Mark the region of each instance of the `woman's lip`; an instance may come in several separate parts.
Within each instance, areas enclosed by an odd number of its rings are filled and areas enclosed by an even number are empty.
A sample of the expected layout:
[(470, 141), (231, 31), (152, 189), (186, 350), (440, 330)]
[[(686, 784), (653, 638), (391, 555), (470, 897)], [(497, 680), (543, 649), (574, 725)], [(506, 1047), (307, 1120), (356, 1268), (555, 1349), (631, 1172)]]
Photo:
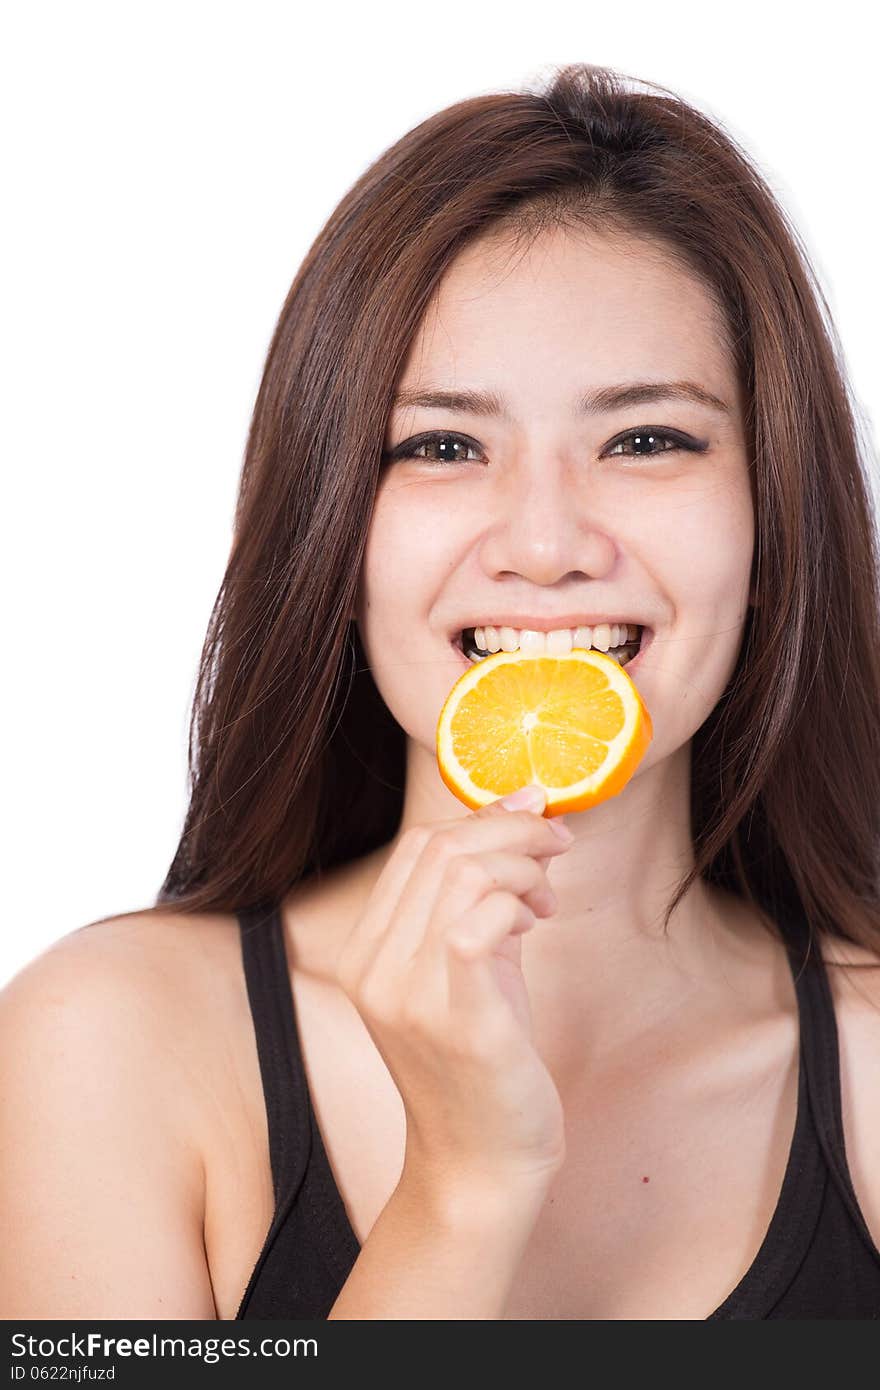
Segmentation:
[[(643, 625), (640, 647), (638, 653), (622, 668), (629, 672), (635, 667), (653, 640), (654, 634), (653, 630)], [(465, 654), (461, 644), (462, 636), (459, 632), (451, 641), (451, 645), (465, 668), (470, 669), (474, 664)]]

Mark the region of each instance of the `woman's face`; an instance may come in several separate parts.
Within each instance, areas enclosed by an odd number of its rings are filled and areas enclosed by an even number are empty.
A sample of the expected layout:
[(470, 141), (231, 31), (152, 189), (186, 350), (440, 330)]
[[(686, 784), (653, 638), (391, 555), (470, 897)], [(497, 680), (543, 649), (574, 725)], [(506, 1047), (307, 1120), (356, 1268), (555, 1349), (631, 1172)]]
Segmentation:
[[(381, 696), (413, 743), (409, 750), (433, 759), (436, 722), (451, 685), (470, 664), (455, 645), (463, 629), (479, 625), (573, 627), (614, 616), (648, 626), (654, 634), (631, 674), (651, 712), (655, 738), (635, 776), (685, 745), (721, 697), (735, 666), (750, 596), (754, 517), (739, 388), (714, 304), (705, 287), (648, 242), (558, 230), (542, 233), (525, 252), (497, 235), (468, 247), (447, 271), (407, 357), (384, 441), (386, 456), (371, 522), (357, 603), (359, 633)], [(582, 398), (639, 383), (687, 383), (718, 399), (726, 408), (680, 396), (582, 408)], [(413, 402), (415, 395), (468, 392), (470, 401)]]

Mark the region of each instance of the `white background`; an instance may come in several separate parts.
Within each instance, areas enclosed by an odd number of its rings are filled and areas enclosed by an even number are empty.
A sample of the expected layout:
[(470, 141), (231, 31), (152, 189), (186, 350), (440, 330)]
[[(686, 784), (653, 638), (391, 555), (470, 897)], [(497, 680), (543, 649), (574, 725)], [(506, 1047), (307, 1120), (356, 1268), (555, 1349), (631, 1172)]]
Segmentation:
[(552, 63), (595, 61), (670, 87), (717, 119), (749, 151), (800, 230), (834, 316), (855, 398), (871, 440), (878, 438), (876, 223), (876, 53), (856, 3), (835, 3), (819, 29), (800, 5), (629, 4), (611, 6), (483, 3), (328, 5), (265, 3), (32, 3), (8, 12), (0, 74), (5, 152), (2, 281), (4, 686), (4, 907), (0, 937), (0, 983), (60, 936), (98, 918), (151, 904), (176, 846), (185, 808), (187, 723), (201, 642), (227, 557), (245, 434), (270, 335), (296, 268), (331, 210), (369, 162), (429, 113), (476, 93), (534, 85)]

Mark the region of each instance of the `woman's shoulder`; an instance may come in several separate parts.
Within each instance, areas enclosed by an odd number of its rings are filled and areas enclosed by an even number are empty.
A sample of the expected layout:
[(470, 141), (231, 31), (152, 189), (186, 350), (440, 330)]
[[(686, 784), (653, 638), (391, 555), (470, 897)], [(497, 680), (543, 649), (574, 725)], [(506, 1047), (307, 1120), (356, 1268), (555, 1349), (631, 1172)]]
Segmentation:
[(212, 1317), (216, 1305), (205, 1250), (209, 1140), (219, 1107), (214, 1038), (223, 1034), (223, 1019), (210, 1020), (210, 1000), (223, 1009), (228, 991), (224, 961), (234, 938), (230, 923), (137, 912), (88, 924), (60, 938), (34, 958), (0, 990), (0, 1052), (7, 1065), (0, 1119), (1, 1185), (29, 1215), (27, 1233), (16, 1227), (18, 1243), (5, 1271), (14, 1275), (13, 1307), (46, 1308), (45, 1316), (83, 1316), (100, 1305), (112, 1316), (130, 1317), (138, 1306), (156, 1316)]
[(866, 1028), (868, 1036), (880, 1050), (880, 942), (876, 948), (867, 947), (846, 939), (824, 935), (821, 940), (820, 951), (833, 998), (838, 1026)]
[(163, 1023), (176, 1014), (182, 1025), (192, 1016), (192, 1007), (224, 987), (238, 942), (237, 918), (224, 914), (188, 914), (137, 910), (90, 922), (63, 935), (31, 959), (5, 987), (3, 994), (41, 996), (46, 1006), (74, 1006), (86, 996), (93, 1007), (105, 994), (109, 1003), (123, 999), (146, 1020)]
[[(193, 1134), (193, 1119), (208, 1088), (207, 1079), (222, 1022), (240, 1013), (243, 993), (234, 969), (238, 938), (236, 917), (223, 914), (180, 914), (152, 911), (133, 911), (91, 922), (62, 936), (33, 958), (0, 991), (0, 1029), (8, 1033), (23, 1053), (45, 1047), (45, 1053), (64, 1051), (83, 1069), (105, 1064), (108, 1052), (142, 1082), (166, 1095), (169, 1114), (179, 1104), (181, 1120)], [(27, 1021), (40, 1019), (35, 1030)]]
[(876, 1245), (880, 1248), (880, 1173), (875, 1158), (880, 1151), (880, 951), (856, 944), (848, 940), (826, 936), (822, 942), (821, 952), (833, 1001), (837, 1031), (841, 1104), (847, 1162), (860, 1205)]
[(880, 1151), (880, 950), (860, 945), (849, 940), (825, 935), (822, 939), (820, 949), (833, 1003), (838, 1036), (841, 1084), (846, 1109), (846, 1094), (859, 1095), (858, 1113), (873, 1125), (878, 1142), (875, 1151)]

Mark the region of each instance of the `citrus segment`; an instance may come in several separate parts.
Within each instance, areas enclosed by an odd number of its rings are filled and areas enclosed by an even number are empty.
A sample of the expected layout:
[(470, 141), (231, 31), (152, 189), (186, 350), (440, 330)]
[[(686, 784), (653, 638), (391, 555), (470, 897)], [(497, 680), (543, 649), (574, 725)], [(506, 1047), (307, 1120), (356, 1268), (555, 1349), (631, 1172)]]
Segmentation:
[(546, 790), (546, 816), (585, 809), (619, 793), (634, 773), (653, 737), (651, 718), (639, 691), (624, 669), (612, 658), (595, 649), (575, 649), (562, 656), (524, 656), (518, 652), (498, 652), (478, 662), (456, 681), (443, 707), (437, 725), (437, 762), (444, 782), (472, 810), (533, 781)]

